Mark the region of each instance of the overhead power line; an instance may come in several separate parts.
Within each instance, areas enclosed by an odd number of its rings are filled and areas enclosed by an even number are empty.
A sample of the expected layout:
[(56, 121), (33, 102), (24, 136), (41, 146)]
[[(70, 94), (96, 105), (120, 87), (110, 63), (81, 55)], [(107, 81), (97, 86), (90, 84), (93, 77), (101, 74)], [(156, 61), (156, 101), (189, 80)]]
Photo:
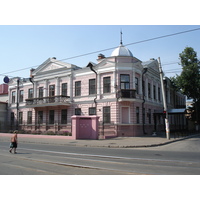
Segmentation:
[[(123, 46), (128, 46), (137, 44), (146, 42), (160, 39), (174, 36), (182, 34), (191, 32), (200, 30), (200, 28), (195, 28), (197, 29), (193, 29), (179, 32), (166, 35), (156, 37), (148, 39), (135, 42), (126, 44)], [(73, 59), (81, 57), (90, 55), (94, 54), (99, 53), (110, 50), (117, 48), (119, 46), (114, 46), (116, 47), (113, 47), (105, 49), (95, 51), (83, 54), (82, 54), (75, 56), (70, 57), (58, 60), (57, 61), (57, 62), (62, 61)], [(5, 74), (8, 74), (24, 70), (34, 68), (39, 66), (40, 65), (36, 65), (34, 66), (25, 68), (9, 72), (2, 74), (0, 74), (0, 76), (5, 76)], [(175, 64), (179, 62), (174, 62), (176, 63), (172, 63), (170, 64)], [(171, 65), (169, 64), (162, 64), (165, 65)]]

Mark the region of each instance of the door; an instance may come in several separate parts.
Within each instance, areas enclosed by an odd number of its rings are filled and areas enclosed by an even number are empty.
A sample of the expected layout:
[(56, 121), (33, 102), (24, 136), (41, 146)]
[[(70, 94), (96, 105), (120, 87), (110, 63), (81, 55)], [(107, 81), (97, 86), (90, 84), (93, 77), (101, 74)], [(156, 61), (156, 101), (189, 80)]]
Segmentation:
[(129, 124), (130, 123), (130, 119), (129, 115), (130, 117), (129, 111), (129, 107), (122, 107), (122, 116), (121, 114), (122, 118), (122, 124)]

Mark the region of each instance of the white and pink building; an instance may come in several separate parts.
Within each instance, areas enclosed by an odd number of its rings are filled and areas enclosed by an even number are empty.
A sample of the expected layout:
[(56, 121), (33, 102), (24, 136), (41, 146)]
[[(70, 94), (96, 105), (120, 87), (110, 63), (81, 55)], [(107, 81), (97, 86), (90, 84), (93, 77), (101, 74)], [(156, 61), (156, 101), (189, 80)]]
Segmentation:
[[(98, 128), (99, 132), (99, 138), (130, 136), (140, 136), (144, 134), (150, 134), (155, 130), (159, 131), (164, 130), (164, 126), (162, 114), (163, 106), (162, 95), (159, 72), (157, 60), (153, 59), (143, 62), (133, 56), (131, 51), (121, 44), (112, 53), (108, 58), (101, 54), (98, 55), (97, 63), (89, 62), (87, 66), (83, 68), (51, 58), (48, 59), (37, 68), (31, 70), (30, 78), (22, 79), (17, 77), (10, 80), (9, 85), (9, 115), (10, 129), (16, 128), (32, 132), (46, 132), (50, 131), (62, 134), (66, 132), (71, 132), (71, 124), (72, 116), (78, 115), (83, 116), (89, 116), (94, 115), (98, 116), (99, 124)], [(179, 108), (175, 105), (185, 105), (185, 97), (179, 93), (175, 92), (170, 86), (170, 84), (166, 84), (166, 93), (168, 109)], [(184, 116), (174, 112), (170, 117), (170, 122), (173, 127), (178, 126), (185, 126)]]

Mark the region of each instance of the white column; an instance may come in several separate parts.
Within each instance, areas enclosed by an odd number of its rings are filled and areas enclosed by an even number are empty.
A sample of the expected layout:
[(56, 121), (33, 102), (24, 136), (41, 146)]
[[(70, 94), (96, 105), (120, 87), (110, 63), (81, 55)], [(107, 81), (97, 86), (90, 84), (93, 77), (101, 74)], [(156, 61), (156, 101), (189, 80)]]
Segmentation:
[(45, 84), (44, 93), (44, 97), (48, 97), (48, 80), (45, 80)]
[(60, 87), (59, 82), (60, 84), (60, 78), (58, 77), (56, 77), (56, 96), (59, 96), (60, 94)]
[[(142, 74), (140, 74), (139, 81), (139, 94), (143, 95), (143, 91), (142, 86), (143, 88), (142, 78)], [(145, 80), (145, 79), (144, 78), (144, 80)], [(145, 86), (144, 85), (144, 87), (145, 87)]]
[[(133, 79), (132, 79), (133, 80), (133, 87), (132, 87), (133, 89), (136, 89), (136, 87), (135, 87), (135, 71), (133, 71), (132, 76), (133, 76)], [(131, 87), (130, 87), (131, 88)]]
[(145, 79), (144, 77), (145, 82), (144, 86), (145, 84), (145, 96), (147, 101), (148, 99), (148, 78), (145, 77)]
[(33, 98), (37, 98), (37, 82), (34, 82), (33, 89)]

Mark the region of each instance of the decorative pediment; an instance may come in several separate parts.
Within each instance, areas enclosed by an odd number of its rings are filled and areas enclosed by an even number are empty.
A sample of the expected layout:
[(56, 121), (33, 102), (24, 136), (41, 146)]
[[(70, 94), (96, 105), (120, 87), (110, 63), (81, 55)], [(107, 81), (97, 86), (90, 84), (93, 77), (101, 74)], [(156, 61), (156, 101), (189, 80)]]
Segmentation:
[(32, 75), (34, 76), (36, 75), (50, 72), (62, 69), (71, 68), (72, 66), (71, 64), (65, 63), (64, 63), (53, 58), (50, 58), (48, 59), (37, 68), (33, 71)]
[(52, 63), (50, 64), (49, 64), (42, 70), (39, 72), (44, 72), (48, 71), (55, 70), (63, 68), (64, 67), (54, 63)]

